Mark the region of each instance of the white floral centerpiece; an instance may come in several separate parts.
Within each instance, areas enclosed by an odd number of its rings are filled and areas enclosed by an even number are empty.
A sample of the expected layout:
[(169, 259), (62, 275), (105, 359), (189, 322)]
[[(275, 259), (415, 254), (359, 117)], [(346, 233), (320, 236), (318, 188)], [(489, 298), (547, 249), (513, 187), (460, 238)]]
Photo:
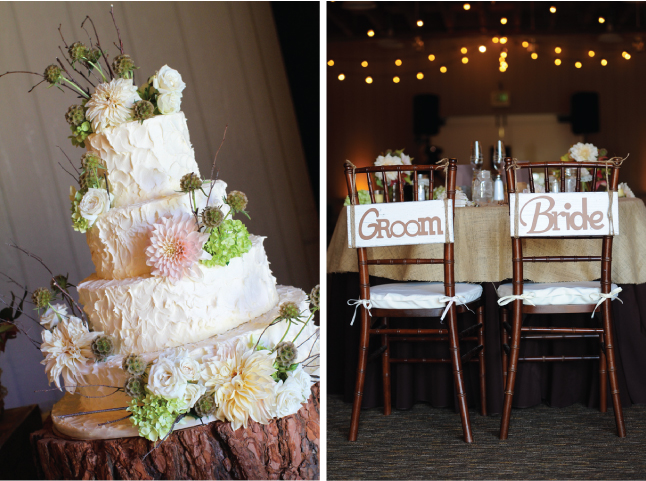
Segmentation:
[[(375, 166), (407, 165), (411, 165), (412, 158), (404, 153), (404, 149), (392, 151), (387, 149), (386, 153), (378, 156), (374, 163)], [(397, 180), (398, 176), (397, 172), (385, 172), (385, 179), (383, 179), (381, 175), (375, 175), (376, 181), (380, 187), (384, 187), (384, 180), (386, 185), (389, 186), (393, 185)], [(409, 176), (410, 172), (405, 172), (405, 181), (410, 184), (410, 178)]]

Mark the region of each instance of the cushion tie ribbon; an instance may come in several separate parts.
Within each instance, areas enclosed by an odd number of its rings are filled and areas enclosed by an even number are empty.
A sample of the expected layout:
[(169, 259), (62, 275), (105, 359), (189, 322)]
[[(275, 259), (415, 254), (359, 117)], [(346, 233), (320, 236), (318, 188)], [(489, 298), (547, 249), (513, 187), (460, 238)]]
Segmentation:
[(443, 321), (448, 311), (453, 303), (465, 305), (466, 308), (473, 313), (473, 312), (466, 304), (464, 297), (455, 295), (457, 296), (452, 297), (444, 296), (437, 299), (441, 302), (448, 302), (444, 310), (440, 319)]
[(592, 313), (591, 317), (594, 317), (594, 313), (601, 304), (608, 299), (612, 301), (616, 299), (623, 303), (623, 302), (618, 296), (619, 292), (623, 291), (621, 287), (617, 287), (617, 288), (606, 294), (602, 293), (592, 293), (588, 295), (592, 301), (598, 300), (598, 301)]
[(527, 292), (529, 293), (524, 293), (520, 295), (510, 295), (499, 298), (497, 302), (499, 306), (503, 306), (508, 304), (516, 300), (520, 300), (527, 301), (527, 303), (533, 306), (536, 305), (530, 300), (536, 297), (536, 294), (533, 292)]
[(351, 306), (354, 305), (355, 309), (352, 320), (350, 325), (353, 325), (356, 317), (357, 310), (359, 306), (363, 306), (367, 311), (371, 318), (372, 316), (369, 310), (373, 307), (370, 299), (352, 299), (347, 301), (347, 304)]

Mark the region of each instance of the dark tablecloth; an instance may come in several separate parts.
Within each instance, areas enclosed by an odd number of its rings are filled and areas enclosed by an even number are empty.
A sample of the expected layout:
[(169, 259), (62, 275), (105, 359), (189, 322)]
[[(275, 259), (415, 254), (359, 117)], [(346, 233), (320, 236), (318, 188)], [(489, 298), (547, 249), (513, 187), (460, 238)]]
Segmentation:
[[(598, 361), (571, 361), (554, 363), (520, 363), (514, 398), (514, 407), (530, 407), (544, 402), (550, 406), (563, 407), (578, 403), (584, 403), (591, 407), (599, 407)], [(350, 327), (354, 308), (347, 305), (347, 299), (359, 299), (359, 279), (356, 273), (328, 274), (328, 347), (327, 366), (328, 394), (343, 394), (345, 402), (351, 402), (353, 398), (358, 352), (360, 315)], [(612, 301), (615, 326), (615, 344), (617, 348), (618, 373), (622, 404), (626, 406), (646, 403), (646, 284), (626, 284), (619, 296), (624, 302)], [(392, 368), (392, 402), (395, 409), (408, 409), (418, 402), (427, 402), (436, 407), (451, 407), (456, 405), (450, 364), (395, 364)], [(499, 283), (484, 283), (487, 404), (488, 412), (493, 414), (502, 412), (503, 396), (500, 323), (495, 289)], [(594, 339), (552, 341), (524, 341), (521, 345), (521, 357), (527, 355), (598, 354), (598, 341)], [(584, 327), (600, 326), (601, 316), (596, 314), (593, 320), (589, 314), (571, 315), (527, 315), (523, 325), (542, 326), (555, 326), (562, 325)], [(393, 343), (391, 357), (413, 357), (448, 356), (448, 343)], [(383, 405), (380, 357), (369, 363), (364, 390), (363, 408)], [(478, 368), (476, 363), (469, 363), (466, 367), (465, 380), (469, 406), (479, 406)], [(440, 327), (440, 319), (392, 319), (392, 326), (413, 327)], [(458, 325), (464, 327), (474, 323), (476, 317), (468, 312), (459, 316)], [(371, 353), (380, 346), (379, 336), (371, 336)], [(371, 278), (371, 285), (395, 282), (384, 278)], [(608, 393), (608, 407), (613, 405)]]

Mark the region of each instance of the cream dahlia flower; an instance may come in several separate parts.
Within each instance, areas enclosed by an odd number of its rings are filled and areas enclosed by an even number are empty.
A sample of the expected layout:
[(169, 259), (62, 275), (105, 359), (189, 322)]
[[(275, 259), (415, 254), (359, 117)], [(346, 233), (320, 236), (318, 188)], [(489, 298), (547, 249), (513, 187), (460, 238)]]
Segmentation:
[(203, 277), (198, 265), (199, 260), (207, 260), (211, 258), (210, 254), (203, 250), (203, 246), (209, 238), (209, 233), (198, 233), (195, 221), (189, 214), (182, 214), (181, 216), (172, 218), (167, 216), (154, 225), (150, 240), (150, 246), (146, 249), (147, 265), (152, 267), (152, 274), (156, 276), (163, 276), (174, 282), (181, 280), (185, 276), (196, 279)]
[(87, 109), (87, 118), (91, 121), (94, 133), (99, 133), (108, 128), (116, 126), (126, 122), (132, 118), (132, 110), (135, 102), (141, 99), (137, 91), (137, 87), (133, 85), (133, 79), (113, 79), (112, 82), (100, 84), (97, 88), (86, 105)]
[(270, 407), (275, 398), (274, 389), (275, 382), (271, 376), (275, 371), (273, 364), (275, 360), (275, 353), (266, 350), (256, 351), (253, 347), (249, 347), (244, 339), (239, 339), (229, 346), (222, 346), (213, 358), (206, 360), (202, 375), (208, 393), (214, 391), (217, 408), (216, 417), (221, 420), (230, 422), (234, 431), (243, 426), (247, 427), (249, 418), (262, 424), (268, 424), (272, 418)]
[(572, 158), (578, 162), (592, 162), (597, 161), (598, 155), (598, 151), (597, 147), (590, 143), (585, 144), (580, 142), (571, 147), (569, 151)]
[(95, 361), (91, 348), (92, 341), (104, 332), (90, 332), (81, 319), (73, 316), (62, 320), (53, 331), (43, 330), (42, 336), (41, 352), (45, 355), (45, 359), (40, 363), (45, 364), (50, 384), (53, 380), (57, 387), (61, 389), (59, 378), (62, 374), (66, 389), (70, 392), (75, 392), (80, 369), (87, 364)]

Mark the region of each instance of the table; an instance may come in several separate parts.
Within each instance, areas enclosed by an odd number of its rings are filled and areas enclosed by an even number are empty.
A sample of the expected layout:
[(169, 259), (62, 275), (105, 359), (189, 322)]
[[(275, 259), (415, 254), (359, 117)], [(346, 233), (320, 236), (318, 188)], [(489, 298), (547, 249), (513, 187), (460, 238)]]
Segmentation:
[[(455, 217), (456, 253), (455, 275), (457, 282), (483, 282), (485, 305), (485, 337), (487, 368), (487, 402), (490, 414), (502, 411), (503, 392), (500, 347), (500, 330), (495, 290), (501, 281), (511, 278), (511, 248), (508, 207), (504, 206), (457, 208)], [(634, 255), (646, 251), (646, 208), (639, 198), (619, 200), (620, 232), (613, 242), (613, 281), (622, 287), (621, 300), (612, 303), (618, 350), (618, 367), (622, 404), (627, 407), (634, 403), (646, 403), (646, 311), (646, 255)], [(346, 305), (346, 300), (359, 298), (356, 251), (348, 248), (345, 208), (339, 217), (328, 250), (327, 262), (328, 286), (328, 393), (343, 393), (346, 401), (351, 401), (354, 387), (359, 331), (358, 323), (349, 327), (354, 309)], [(598, 407), (598, 362), (576, 361), (565, 363), (521, 363), (514, 401), (514, 407), (528, 407), (544, 402), (560, 408), (579, 402)], [(437, 407), (455, 406), (454, 393), (449, 365), (394, 365), (393, 382), (393, 406), (402, 409), (410, 408), (416, 402), (429, 402)], [(599, 279), (599, 263), (529, 264), (524, 266), (525, 278), (537, 282)], [(524, 241), (524, 255), (565, 255), (574, 251), (579, 255), (600, 255), (601, 240), (557, 240), (547, 244), (541, 238)], [(429, 266), (371, 266), (371, 285), (407, 280), (442, 281), (442, 266)], [(567, 352), (594, 353), (597, 349), (597, 341), (570, 340), (557, 343), (526, 341), (523, 345), (527, 355), (560, 354), (565, 344)], [(373, 407), (381, 404), (381, 364), (379, 360), (369, 364), (364, 391), (363, 407)], [(596, 325), (589, 315), (563, 316), (532, 315), (523, 324), (538, 326), (575, 324), (581, 327)], [(380, 253), (379, 257), (442, 257), (442, 245), (400, 246)], [(392, 356), (405, 357), (440, 355), (447, 346), (402, 343)], [(469, 366), (465, 380), (470, 406), (478, 403), (477, 372)], [(439, 320), (408, 320), (402, 320), (402, 327), (439, 327)], [(459, 325), (473, 323), (470, 312), (459, 317)], [(377, 347), (374, 341), (370, 349)]]

